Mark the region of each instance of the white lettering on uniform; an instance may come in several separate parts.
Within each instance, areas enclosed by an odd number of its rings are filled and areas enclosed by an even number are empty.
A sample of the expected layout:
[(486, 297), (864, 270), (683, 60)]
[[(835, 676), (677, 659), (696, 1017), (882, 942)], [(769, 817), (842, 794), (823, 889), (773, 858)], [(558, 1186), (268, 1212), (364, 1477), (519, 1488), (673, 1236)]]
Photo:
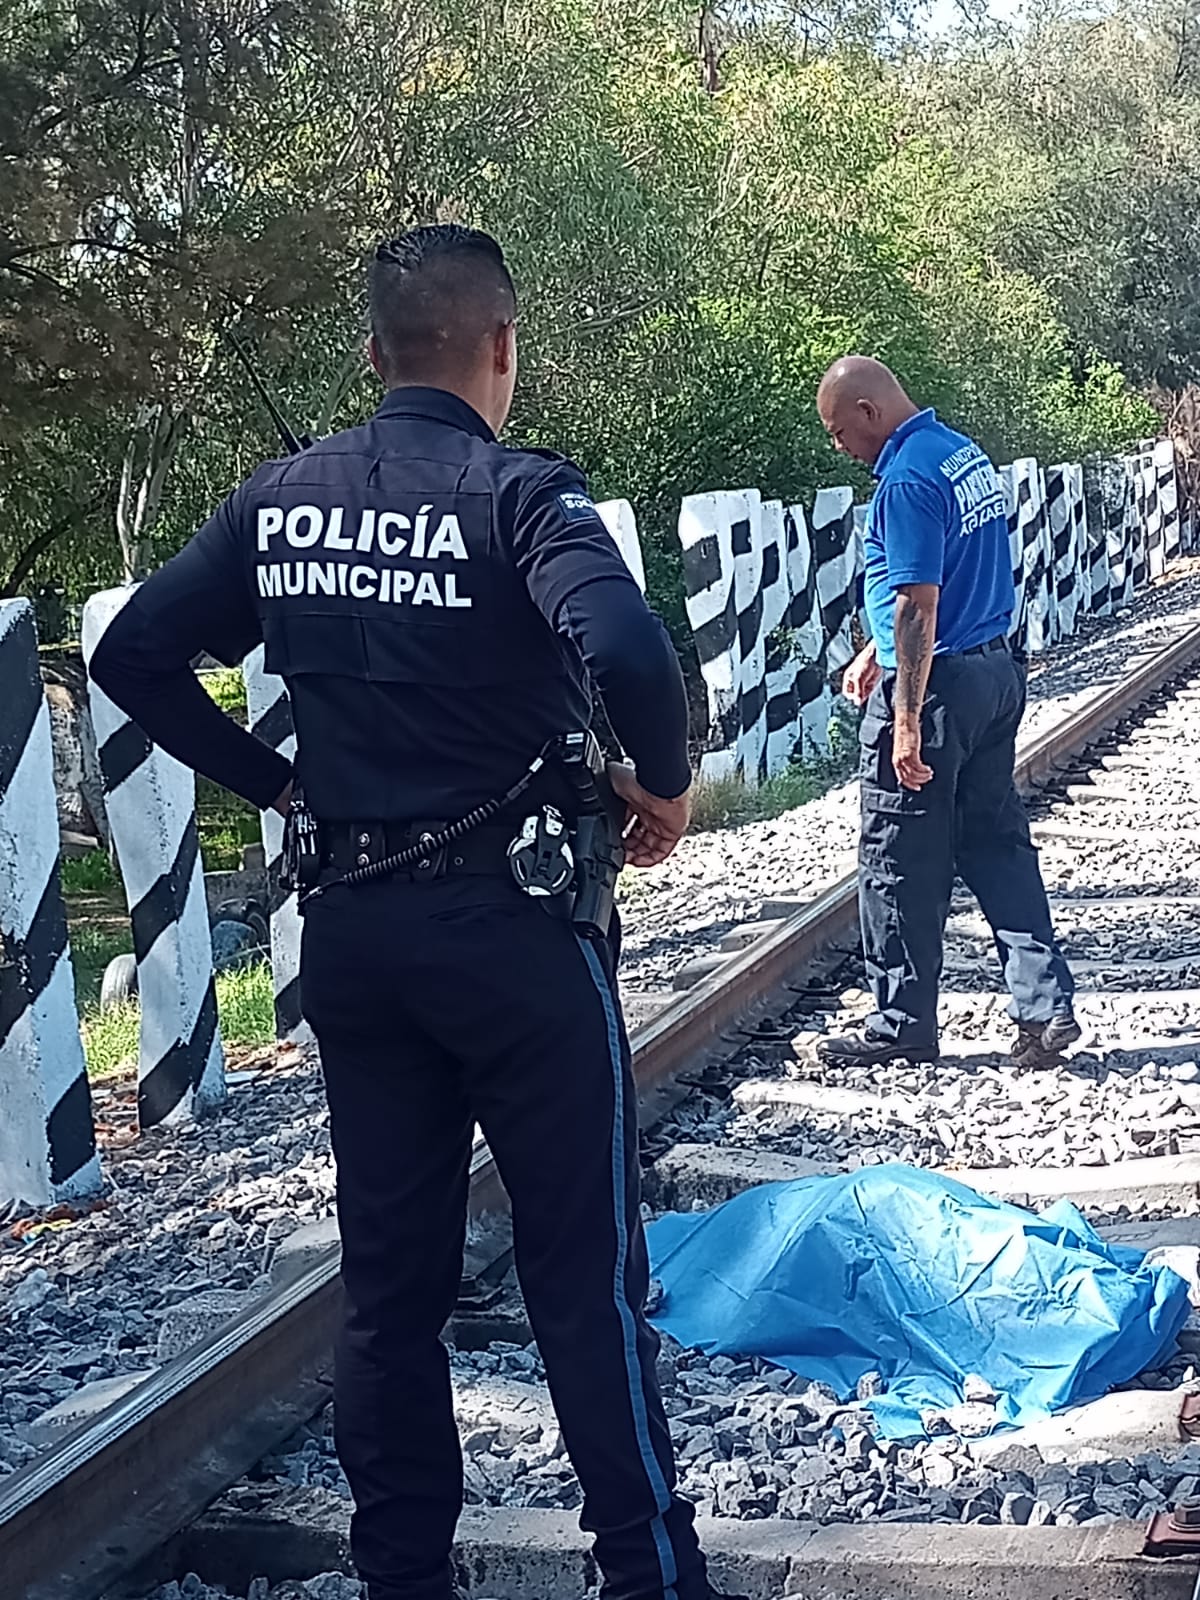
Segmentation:
[[(303, 505), (292, 508), (286, 515), (286, 539), (294, 548), (307, 548), (316, 544), (321, 536), (324, 521), (322, 512), (317, 506)], [(306, 523), (307, 527), (302, 532), (301, 523)]]
[(433, 559), (448, 552), (457, 560), (467, 560), (468, 555), (457, 516), (453, 514), (448, 514), (442, 517), (428, 550), (429, 559)]
[(335, 563), (326, 562), (324, 563), (309, 563), (308, 568), (308, 580), (307, 591), (310, 596), (319, 592), (326, 595), (333, 595), (336, 591), (336, 580)]
[(304, 563), (283, 563), (283, 582), (285, 594), (291, 596), (299, 595), (303, 592), (305, 584), (305, 572)]
[(376, 526), (376, 535), (379, 548), (384, 555), (397, 556), (404, 552), (408, 541), (402, 537), (393, 537), (389, 530), (393, 528), (411, 531), (411, 523), (407, 517), (397, 512), (383, 511), (378, 514)]
[(257, 547), (260, 552), (266, 552), (269, 546), (269, 540), (282, 530), (284, 523), (284, 513), (281, 507), (265, 507), (259, 509), (257, 517)]
[(369, 551), (374, 541), (376, 512), (371, 508), (365, 508), (362, 513), (360, 521), (360, 528), (356, 542), (357, 551), (364, 552)]
[(357, 599), (374, 598), (376, 590), (377, 573), (374, 568), (363, 565), (355, 565), (350, 569), (349, 578), (350, 594)]
[(416, 520), (412, 552), (413, 558), (423, 558), (425, 554), (425, 541), (428, 523), (428, 515), (433, 509), (432, 504), (427, 504), (420, 507)]
[(329, 522), (324, 539), (324, 547), (329, 549), (344, 550), (354, 549), (354, 540), (343, 536), (341, 531), (344, 518), (344, 508), (339, 506), (331, 509)]
[(405, 570), (395, 570), (393, 576), (393, 601), (400, 603), (405, 595), (413, 590), (415, 583), (415, 577), (412, 572)]
[(282, 596), (282, 569), (278, 563), (268, 565), (260, 565), (257, 569), (257, 578), (259, 595), (264, 598)]
[(445, 578), (446, 596), (446, 607), (451, 608), (470, 608), (473, 603), (469, 596), (458, 597), (456, 588), (457, 576), (453, 573), (448, 573)]
[(426, 602), (439, 606), (443, 605), (442, 597), (438, 589), (435, 575), (429, 571), (421, 573), (412, 602), (414, 606)]

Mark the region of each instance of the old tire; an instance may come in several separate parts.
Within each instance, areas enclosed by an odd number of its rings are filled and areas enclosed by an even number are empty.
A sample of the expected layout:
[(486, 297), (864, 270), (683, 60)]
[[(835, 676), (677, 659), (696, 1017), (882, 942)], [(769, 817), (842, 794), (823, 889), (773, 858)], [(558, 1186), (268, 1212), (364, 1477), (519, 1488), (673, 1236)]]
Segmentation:
[(100, 997), (100, 1011), (104, 1012), (121, 1006), (138, 995), (138, 979), (136, 959), (131, 952), (114, 957), (106, 967), (102, 981)]

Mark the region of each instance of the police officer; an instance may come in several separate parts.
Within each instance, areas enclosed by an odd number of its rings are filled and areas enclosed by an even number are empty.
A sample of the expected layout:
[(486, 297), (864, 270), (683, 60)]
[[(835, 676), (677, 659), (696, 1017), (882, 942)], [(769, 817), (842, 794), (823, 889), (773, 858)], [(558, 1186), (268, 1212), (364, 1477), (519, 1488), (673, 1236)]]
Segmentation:
[(827, 372), (816, 397), (820, 416), (836, 447), (873, 467), (878, 483), (865, 528), (865, 598), (871, 641), (845, 673), (844, 693), (867, 709), (860, 729), (862, 818), (859, 860), (860, 913), (866, 968), (877, 1006), (862, 1032), (823, 1041), (817, 1052), (827, 1059), (873, 1065), (898, 1059), (933, 1061), (938, 1053), (937, 1001), (944, 925), (956, 871), (977, 897), (995, 938), (1017, 1025), (1013, 1054), (1018, 1065), (1044, 1066), (1081, 1035), (1072, 1010), (1073, 980), (1056, 942), (1035, 848), (1013, 778), (1016, 734), (1025, 706), (1025, 665), (1014, 658), (1007, 640), (1015, 603), (1004, 500), (995, 469), (978, 446), (915, 405), (886, 366), (866, 358), (850, 356)]
[[(405, 870), (352, 886), (332, 881), (418, 843), (511, 789), (548, 741), (589, 724), (591, 679), (632, 762), (613, 774), (629, 813), (626, 860), (645, 867), (668, 856), (689, 820), (685, 690), (673, 649), (600, 521), (578, 468), (555, 454), (500, 447), (516, 375), (515, 292), (498, 245), (477, 230), (423, 227), (379, 246), (370, 268), (370, 359), (388, 391), (373, 419), (254, 472), (178, 555), (142, 585), (112, 625), (92, 660), (92, 678), (166, 751), (261, 807), (288, 813), (294, 780), (319, 828), (323, 892), (305, 911), (301, 977), (304, 1011), (317, 1036), (331, 1114), (346, 1311), (336, 1359), (337, 1446), (354, 1497), (353, 1554), (373, 1600), (451, 1600), (450, 1544), (462, 1503), (462, 1469), (442, 1333), (460, 1284), (473, 1123), (481, 1125), (512, 1202), (517, 1268), (567, 1449), (585, 1493), (581, 1524), (593, 1533), (607, 1600), (697, 1600), (711, 1595), (689, 1504), (676, 1495), (673, 1453), (654, 1371), (658, 1341), (642, 1313), (649, 1271), (639, 1208), (636, 1101), (614, 979), (615, 941), (587, 938), (518, 887), (506, 850), (540, 792)], [(188, 667), (201, 649), (232, 665), (260, 642), (290, 691), (298, 746), (295, 769), (220, 714)]]

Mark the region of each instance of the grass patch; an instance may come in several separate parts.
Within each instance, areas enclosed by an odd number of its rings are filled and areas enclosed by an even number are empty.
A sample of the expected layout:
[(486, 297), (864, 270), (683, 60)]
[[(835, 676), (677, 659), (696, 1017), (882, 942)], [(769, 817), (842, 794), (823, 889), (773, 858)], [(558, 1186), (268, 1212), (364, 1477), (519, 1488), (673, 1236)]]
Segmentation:
[[(261, 1046), (271, 1043), (275, 1038), (274, 995), (270, 964), (261, 962), (244, 969), (216, 974), (215, 985), (222, 1040), (229, 1045)], [(95, 1004), (83, 1017), (82, 1033), (88, 1070), (94, 1078), (112, 1074), (136, 1059), (139, 1045), (140, 1007), (135, 1000), (101, 1014)]]
[(70, 948), (76, 988), (76, 1001), (81, 1017), (98, 1006), (105, 969), (115, 957), (133, 949), (127, 917), (121, 926), (116, 929), (88, 922), (72, 926), (70, 932)]
[(107, 853), (101, 849), (94, 849), (81, 856), (66, 856), (61, 859), (60, 868), (62, 891), (66, 896), (101, 893), (118, 887), (115, 871)]
[(774, 819), (815, 799), (853, 774), (853, 760), (849, 753), (834, 753), (816, 760), (794, 762), (753, 789), (737, 776), (698, 781), (694, 790), (691, 831), (699, 833)]
[(111, 1075), (136, 1058), (139, 1046), (140, 1008), (135, 1000), (102, 1013), (95, 1010), (83, 1017), (81, 1029), (88, 1072), (91, 1077), (99, 1078)]

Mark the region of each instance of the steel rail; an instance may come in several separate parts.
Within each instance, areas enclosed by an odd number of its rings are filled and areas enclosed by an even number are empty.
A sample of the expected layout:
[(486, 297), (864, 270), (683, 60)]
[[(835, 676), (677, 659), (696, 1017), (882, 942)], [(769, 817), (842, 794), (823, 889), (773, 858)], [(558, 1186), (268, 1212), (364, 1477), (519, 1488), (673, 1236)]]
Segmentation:
[[(336, 1247), (296, 1278), (270, 1292), (255, 1307), (166, 1366), (19, 1472), (0, 1482), (0, 1595), (3, 1600), (95, 1600), (318, 1410), (330, 1394), (330, 1359), (339, 1303)], [(644, 1122), (654, 1120), (672, 1100), (672, 1079), (714, 1051), (724, 1033), (770, 1004), (771, 996), (855, 921), (856, 879), (848, 874), (665, 1008), (633, 1034), (634, 1067)], [(1151, 656), (1020, 749), (1015, 774), (1023, 790), (1046, 780), (1200, 657), (1200, 625)], [(506, 1206), (494, 1160), (482, 1146), (471, 1164), (471, 1211), (477, 1217)]]

